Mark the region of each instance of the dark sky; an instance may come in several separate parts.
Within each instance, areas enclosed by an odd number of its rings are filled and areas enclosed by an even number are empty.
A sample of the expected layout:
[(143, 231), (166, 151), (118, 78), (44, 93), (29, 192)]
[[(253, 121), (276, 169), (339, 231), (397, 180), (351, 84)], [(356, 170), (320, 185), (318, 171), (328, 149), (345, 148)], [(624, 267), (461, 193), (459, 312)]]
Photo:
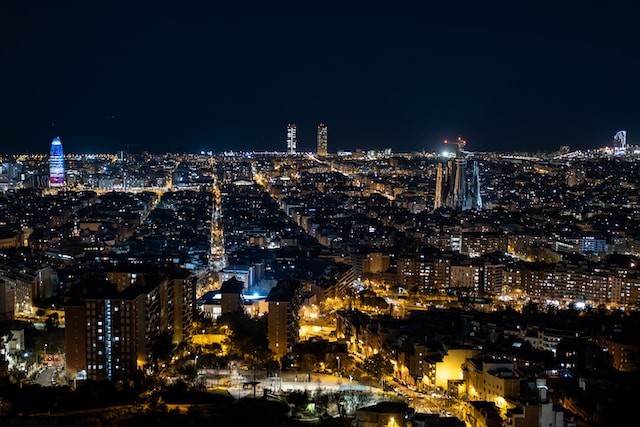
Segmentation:
[(316, 123), (328, 124), (329, 150), (391, 147), (395, 151), (442, 150), (442, 139), (463, 135), (469, 142), (467, 149), (480, 151), (557, 149), (561, 144), (583, 149), (607, 145), (618, 130), (627, 129), (630, 143), (640, 143), (640, 8), (635, 2), (534, 0), (528, 1), (305, 1), (290, 2), (206, 1), (65, 1), (1, 0), (0, 5), (0, 152), (47, 152), (52, 138), (60, 135), (66, 152), (111, 152), (128, 147), (132, 151), (220, 151), (234, 149), (285, 150), (286, 123), (298, 124), (299, 150), (314, 150)]

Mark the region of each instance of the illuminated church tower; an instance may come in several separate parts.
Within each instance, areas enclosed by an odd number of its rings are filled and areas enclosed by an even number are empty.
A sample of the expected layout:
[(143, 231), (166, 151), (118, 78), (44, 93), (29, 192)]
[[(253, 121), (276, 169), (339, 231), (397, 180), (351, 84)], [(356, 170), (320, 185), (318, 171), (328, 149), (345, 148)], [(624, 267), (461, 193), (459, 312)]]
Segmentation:
[(477, 161), (474, 161), (473, 164), (471, 183), (469, 190), (468, 204), (467, 209), (476, 210), (482, 210), (483, 204), (480, 192), (479, 167)]
[(467, 190), (466, 175), (466, 160), (463, 156), (462, 148), (466, 143), (466, 141), (459, 137), (456, 141), (456, 155), (454, 160), (448, 162), (447, 178), (448, 182), (447, 188), (448, 188), (444, 204), (451, 208), (460, 210), (464, 208), (466, 203)]
[(443, 194), (443, 188), (445, 181), (443, 174), (443, 168), (441, 163), (437, 164), (436, 182), (436, 186), (434, 202), (434, 210), (439, 208), (443, 206), (444, 201)]
[(60, 188), (64, 186), (65, 173), (64, 168), (64, 155), (61, 141), (59, 137), (55, 137), (52, 141), (50, 150), (49, 163), (49, 186), (55, 188)]
[(483, 205), (480, 193), (479, 168), (477, 162), (473, 163), (471, 182), (469, 186), (467, 183), (467, 161), (464, 157), (462, 148), (467, 142), (459, 137), (456, 141), (456, 154), (454, 159), (448, 161), (445, 169), (442, 164), (437, 164), (436, 177), (436, 187), (434, 201), (434, 210), (443, 207), (447, 207), (458, 210), (481, 210)]

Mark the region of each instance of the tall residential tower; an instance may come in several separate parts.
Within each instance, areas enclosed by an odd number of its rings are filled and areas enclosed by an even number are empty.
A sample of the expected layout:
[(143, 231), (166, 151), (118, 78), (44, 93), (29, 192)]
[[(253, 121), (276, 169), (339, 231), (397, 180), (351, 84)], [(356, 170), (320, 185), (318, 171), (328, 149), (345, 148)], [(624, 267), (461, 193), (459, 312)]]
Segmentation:
[(327, 131), (327, 127), (324, 123), (320, 123), (317, 128), (317, 156), (322, 157), (327, 156), (327, 144), (328, 140)]
[(287, 153), (292, 154), (296, 153), (297, 147), (297, 132), (296, 125), (294, 124), (288, 124), (287, 127), (287, 141), (286, 139), (287, 147)]

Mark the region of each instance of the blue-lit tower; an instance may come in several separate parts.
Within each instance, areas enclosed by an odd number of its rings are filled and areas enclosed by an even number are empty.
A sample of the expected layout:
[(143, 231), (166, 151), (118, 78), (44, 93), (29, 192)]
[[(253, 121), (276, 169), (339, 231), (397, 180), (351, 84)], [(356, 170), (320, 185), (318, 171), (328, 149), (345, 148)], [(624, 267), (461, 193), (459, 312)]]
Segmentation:
[(65, 175), (64, 168), (64, 155), (61, 141), (59, 137), (55, 137), (51, 143), (49, 162), (49, 181), (50, 187), (58, 188), (63, 187)]
[(482, 210), (483, 204), (481, 195), (480, 190), (480, 176), (478, 162), (474, 160), (473, 165), (471, 183), (469, 190), (469, 198), (468, 196), (469, 206), (466, 208), (473, 210)]

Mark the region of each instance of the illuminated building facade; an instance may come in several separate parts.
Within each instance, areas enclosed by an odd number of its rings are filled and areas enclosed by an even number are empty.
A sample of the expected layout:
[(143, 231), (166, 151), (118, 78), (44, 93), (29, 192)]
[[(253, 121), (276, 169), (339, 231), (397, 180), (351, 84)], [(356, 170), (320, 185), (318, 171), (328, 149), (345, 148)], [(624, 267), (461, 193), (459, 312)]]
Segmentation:
[(52, 141), (50, 150), (49, 165), (49, 183), (50, 187), (59, 188), (64, 186), (65, 171), (64, 170), (64, 155), (61, 141), (59, 137), (55, 137)]
[(520, 385), (522, 378), (517, 370), (513, 361), (503, 358), (485, 355), (479, 355), (474, 358), (468, 359), (463, 363), (462, 368), (463, 378), (465, 382), (467, 398), (473, 401), (486, 401), (495, 402), (499, 398), (516, 398), (520, 396)]
[(66, 320), (65, 331), (67, 371), (70, 376), (96, 380), (111, 379), (134, 374), (145, 359), (146, 342), (145, 295), (140, 292), (114, 294), (112, 298), (88, 298), (67, 303), (65, 308)]
[(328, 141), (327, 128), (326, 124), (320, 123), (317, 129), (317, 156), (327, 156), (327, 145)]
[(467, 181), (467, 161), (464, 157), (462, 148), (467, 142), (459, 137), (456, 142), (456, 153), (455, 158), (447, 162), (446, 169), (440, 163), (437, 167), (436, 174), (436, 185), (434, 201), (434, 209), (445, 207), (463, 211), (472, 210), (481, 210), (483, 206), (480, 190), (479, 168), (477, 162), (473, 162), (470, 186)]
[(113, 379), (133, 374), (149, 361), (148, 357), (154, 342), (161, 333), (169, 333), (174, 344), (185, 340), (193, 320), (193, 309), (195, 302), (195, 282), (188, 273), (176, 271), (166, 276), (160, 276), (122, 271), (116, 271), (101, 279), (97, 277), (81, 285), (65, 303), (65, 337), (67, 372), (69, 378), (98, 380)]
[(293, 345), (297, 343), (299, 338), (299, 310), (302, 304), (302, 287), (299, 282), (289, 279), (283, 279), (271, 290), (267, 298), (268, 308), (268, 333), (269, 349), (272, 350), (274, 358), (278, 360), (291, 351)]
[(286, 139), (287, 147), (287, 153), (292, 154), (296, 153), (297, 147), (297, 129), (295, 124), (288, 124), (287, 127), (287, 141)]
[(443, 174), (444, 172), (443, 166), (440, 162), (437, 166), (436, 179), (436, 186), (434, 202), (434, 210), (442, 207), (444, 203), (443, 193), (443, 188), (445, 181)]

